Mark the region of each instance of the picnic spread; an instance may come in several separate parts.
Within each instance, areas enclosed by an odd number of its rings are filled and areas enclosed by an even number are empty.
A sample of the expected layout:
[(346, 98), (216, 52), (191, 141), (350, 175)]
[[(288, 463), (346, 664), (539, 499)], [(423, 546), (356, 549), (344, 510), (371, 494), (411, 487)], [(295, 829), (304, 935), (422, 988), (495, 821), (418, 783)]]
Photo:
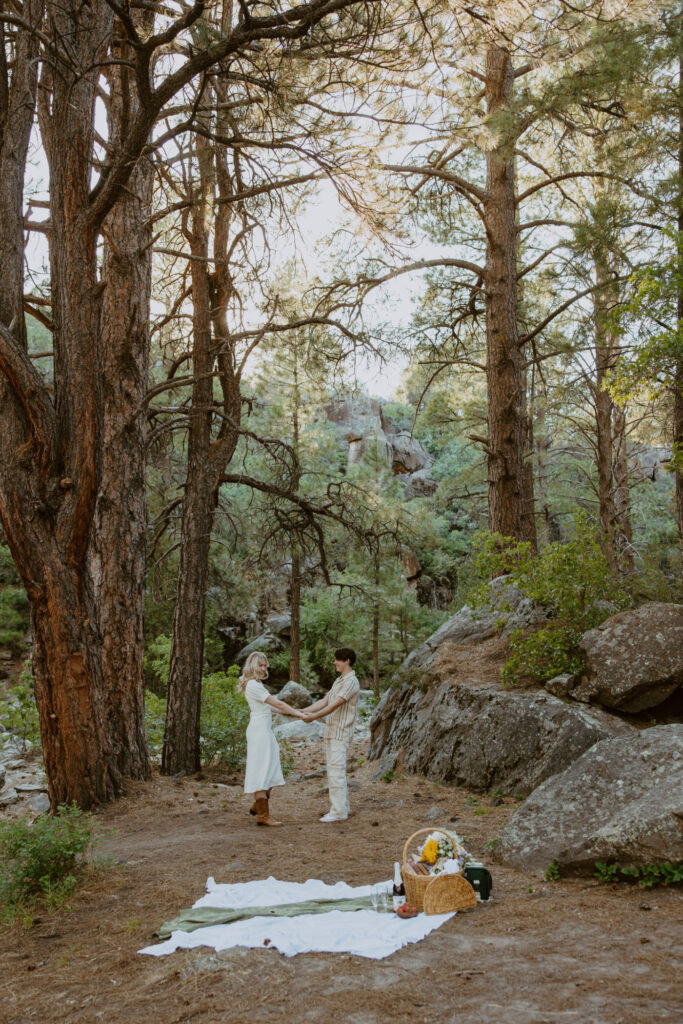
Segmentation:
[[(341, 881), (333, 885), (314, 878), (301, 883), (270, 878), (242, 883), (218, 883), (208, 878), (205, 895), (160, 927), (155, 936), (162, 941), (139, 950), (141, 954), (161, 956), (183, 949), (211, 946), (218, 952), (237, 946), (276, 948), (287, 957), (307, 952), (343, 952), (375, 959), (385, 958), (406, 944), (418, 942), (461, 910), (476, 907), (479, 889), (484, 900), (490, 895), (490, 875), (484, 866), (473, 861), (454, 832), (444, 829), (422, 829), (412, 835), (405, 844), (402, 864), (396, 863), (393, 884), (389, 881), (356, 887)], [(414, 842), (425, 833), (429, 834), (419, 843)]]

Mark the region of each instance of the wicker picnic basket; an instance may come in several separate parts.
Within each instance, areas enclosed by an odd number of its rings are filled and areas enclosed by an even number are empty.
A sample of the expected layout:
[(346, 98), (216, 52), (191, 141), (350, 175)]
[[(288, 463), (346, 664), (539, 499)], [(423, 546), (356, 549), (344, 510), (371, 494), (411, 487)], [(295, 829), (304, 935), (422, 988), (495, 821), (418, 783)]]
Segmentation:
[(467, 909), (476, 906), (476, 892), (462, 874), (445, 874), (434, 876), (418, 875), (409, 868), (407, 859), (409, 849), (414, 840), (423, 833), (440, 832), (455, 844), (459, 843), (457, 837), (443, 828), (422, 828), (409, 837), (404, 846), (401, 873), (406, 892), (406, 902), (427, 914), (438, 914)]

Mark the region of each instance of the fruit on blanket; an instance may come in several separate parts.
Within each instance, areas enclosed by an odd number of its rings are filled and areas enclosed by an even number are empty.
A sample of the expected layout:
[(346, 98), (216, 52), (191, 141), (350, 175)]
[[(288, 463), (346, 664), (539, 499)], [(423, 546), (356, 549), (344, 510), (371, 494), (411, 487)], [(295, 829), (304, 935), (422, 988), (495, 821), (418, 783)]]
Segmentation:
[(396, 912), (399, 917), (406, 919), (415, 917), (419, 914), (417, 908), (407, 903), (405, 903), (398, 907)]

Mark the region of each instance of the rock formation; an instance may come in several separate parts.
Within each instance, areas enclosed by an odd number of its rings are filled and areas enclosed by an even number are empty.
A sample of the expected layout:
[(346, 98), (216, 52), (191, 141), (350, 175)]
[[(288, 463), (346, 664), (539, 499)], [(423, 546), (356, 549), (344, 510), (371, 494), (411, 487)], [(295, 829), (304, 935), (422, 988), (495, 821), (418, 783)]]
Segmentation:
[(594, 869), (595, 861), (612, 861), (634, 866), (683, 860), (683, 725), (664, 725), (597, 743), (561, 773), (547, 779), (516, 812), (506, 826), (495, 849), (495, 859), (510, 866), (545, 869), (554, 861), (562, 868), (575, 871)]

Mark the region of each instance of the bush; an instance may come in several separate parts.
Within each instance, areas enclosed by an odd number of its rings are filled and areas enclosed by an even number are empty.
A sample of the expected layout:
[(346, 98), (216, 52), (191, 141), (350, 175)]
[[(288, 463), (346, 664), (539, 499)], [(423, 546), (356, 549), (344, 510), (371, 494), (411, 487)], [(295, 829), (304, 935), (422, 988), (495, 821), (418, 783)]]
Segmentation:
[(510, 648), (513, 653), (503, 667), (501, 674), (504, 684), (512, 684), (521, 676), (529, 676), (539, 683), (565, 672), (577, 673), (581, 667), (581, 659), (576, 649), (582, 633), (569, 627), (557, 626), (542, 629), (525, 638), (521, 629), (510, 634)]
[(150, 756), (155, 759), (159, 758), (162, 751), (165, 731), (166, 705), (167, 701), (150, 690), (145, 690), (145, 730)]
[(21, 587), (9, 586), (0, 591), (0, 645), (9, 646), (16, 650), (30, 627), (30, 605), (25, 591)]
[(5, 694), (0, 697), (0, 719), (8, 731), (20, 742), (22, 750), (26, 750), (28, 746), (39, 746), (41, 742), (40, 724), (38, 711), (36, 706), (32, 673), (29, 661), (26, 661), (21, 674), (19, 684), (9, 689)]
[[(249, 709), (243, 695), (237, 692), (236, 685), (240, 669), (236, 666), (231, 666), (227, 673), (217, 672), (205, 677), (202, 682), (200, 733), (200, 753), (203, 764), (219, 763), (234, 768), (242, 767), (246, 755), (246, 729), (249, 719)], [(151, 756), (157, 758), (163, 747), (167, 701), (149, 690), (145, 694), (145, 719), (147, 740)]]
[(677, 863), (665, 862), (637, 867), (622, 866), (617, 863), (611, 863), (599, 861), (595, 863), (595, 877), (604, 882), (617, 882), (621, 880), (634, 879), (643, 890), (659, 886), (680, 885), (683, 881), (683, 864)]
[(202, 705), (200, 727), (200, 746), (202, 761), (206, 764), (217, 762), (236, 768), (243, 764), (246, 754), (246, 729), (249, 719), (249, 708), (243, 695), (237, 692), (236, 687), (239, 670), (237, 666), (231, 666), (227, 673), (221, 672), (213, 673), (202, 682)]
[(549, 610), (550, 614), (561, 621), (526, 637), (519, 632), (513, 635), (511, 643), (513, 653), (501, 672), (506, 683), (515, 682), (521, 675), (529, 674), (538, 681), (544, 681), (561, 672), (577, 672), (580, 668), (576, 645), (582, 633), (600, 624), (608, 614), (629, 606), (628, 596), (610, 572), (596, 533), (584, 516), (577, 516), (570, 537), (564, 542), (551, 544), (535, 555), (530, 544), (496, 534), (479, 534), (474, 538), (476, 572), (480, 582), (469, 595), (469, 601), (474, 607), (486, 605), (490, 600), (490, 579), (505, 574), (524, 595)]
[(28, 912), (38, 899), (44, 898), (51, 907), (60, 906), (75, 887), (82, 856), (93, 841), (93, 817), (74, 806), (60, 806), (55, 816), (42, 815), (31, 825), (25, 820), (0, 823), (0, 914), (6, 922)]

